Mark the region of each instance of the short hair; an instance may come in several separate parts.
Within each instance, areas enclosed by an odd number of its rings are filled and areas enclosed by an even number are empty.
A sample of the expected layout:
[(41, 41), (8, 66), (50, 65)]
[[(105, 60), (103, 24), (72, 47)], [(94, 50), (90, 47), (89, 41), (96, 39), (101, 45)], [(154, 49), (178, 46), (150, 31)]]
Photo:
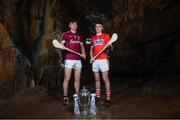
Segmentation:
[(79, 22), (75, 19), (73, 19), (69, 21), (69, 24), (73, 23), (77, 23)]
[(101, 24), (103, 27), (103, 23), (100, 21), (96, 21), (94, 25), (99, 24)]

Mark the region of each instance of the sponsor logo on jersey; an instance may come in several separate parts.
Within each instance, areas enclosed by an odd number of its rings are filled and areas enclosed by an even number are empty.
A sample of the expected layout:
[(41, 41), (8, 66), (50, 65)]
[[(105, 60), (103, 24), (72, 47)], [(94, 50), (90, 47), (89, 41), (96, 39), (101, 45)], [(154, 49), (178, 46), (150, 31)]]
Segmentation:
[(104, 39), (97, 39), (93, 41), (94, 46), (99, 45), (103, 45)]
[(81, 41), (76, 41), (72, 39), (71, 39), (69, 43), (70, 44), (79, 44), (80, 42)]

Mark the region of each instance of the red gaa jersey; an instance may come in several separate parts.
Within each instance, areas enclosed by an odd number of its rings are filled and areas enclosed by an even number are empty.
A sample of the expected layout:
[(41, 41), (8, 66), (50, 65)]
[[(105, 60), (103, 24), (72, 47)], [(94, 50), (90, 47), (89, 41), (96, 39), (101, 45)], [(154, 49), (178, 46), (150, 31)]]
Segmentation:
[[(93, 57), (97, 55), (106, 45), (109, 41), (110, 40), (110, 36), (107, 34), (103, 33), (100, 35), (94, 35), (91, 39), (91, 44), (93, 47)], [(105, 50), (95, 59), (108, 59), (107, 50)]]

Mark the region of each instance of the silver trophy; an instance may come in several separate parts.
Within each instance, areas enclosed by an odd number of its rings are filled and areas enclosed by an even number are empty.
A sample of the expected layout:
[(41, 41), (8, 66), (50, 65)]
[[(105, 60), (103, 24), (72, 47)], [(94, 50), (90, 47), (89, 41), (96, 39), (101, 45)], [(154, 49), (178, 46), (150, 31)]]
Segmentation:
[(94, 93), (91, 94), (91, 98), (90, 111), (90, 115), (91, 115), (95, 116), (96, 114), (96, 105), (95, 98), (96, 94)]
[(82, 87), (84, 88), (80, 90), (82, 91), (79, 92), (79, 100), (81, 113), (84, 117), (85, 116), (89, 114), (90, 100), (90, 92), (85, 88), (87, 87)]
[(80, 114), (79, 101), (79, 99), (78, 94), (74, 94), (73, 96), (74, 102), (74, 114), (75, 116), (79, 116)]

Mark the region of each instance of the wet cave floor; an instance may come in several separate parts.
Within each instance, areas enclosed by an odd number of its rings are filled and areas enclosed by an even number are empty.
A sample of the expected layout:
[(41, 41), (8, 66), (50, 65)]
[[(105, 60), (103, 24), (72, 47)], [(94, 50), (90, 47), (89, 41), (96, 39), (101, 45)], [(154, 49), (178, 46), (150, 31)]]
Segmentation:
[[(98, 112), (95, 118), (100, 119), (114, 119), (125, 118), (129, 119), (134, 118), (141, 118), (139, 119), (148, 118), (180, 118), (180, 99), (179, 92), (180, 94), (179, 86), (179, 82), (180, 75), (176, 75), (174, 76), (164, 76), (154, 78), (154, 82), (150, 82), (144, 83), (142, 87), (141, 84), (133, 83), (140, 81), (139, 83), (143, 82), (141, 79), (125, 78), (115, 80), (113, 81), (118, 83), (112, 83), (112, 103), (110, 107), (106, 107), (102, 101), (97, 104), (97, 108)], [(62, 101), (62, 95), (57, 93), (49, 95), (46, 89), (39, 87), (29, 88), (25, 90), (20, 92), (15, 95), (4, 100), (0, 101), (0, 118), (12, 118), (35, 119), (33, 118), (40, 119), (64, 119), (69, 118), (67, 119), (75, 118), (73, 115), (73, 101), (71, 101), (69, 106), (63, 106)], [(93, 88), (93, 84), (86, 87), (89, 89)], [(158, 83), (158, 79), (163, 79), (163, 82), (159, 82)], [(171, 79), (171, 82), (165, 83), (164, 82)], [(133, 84), (129, 84), (130, 81)]]

